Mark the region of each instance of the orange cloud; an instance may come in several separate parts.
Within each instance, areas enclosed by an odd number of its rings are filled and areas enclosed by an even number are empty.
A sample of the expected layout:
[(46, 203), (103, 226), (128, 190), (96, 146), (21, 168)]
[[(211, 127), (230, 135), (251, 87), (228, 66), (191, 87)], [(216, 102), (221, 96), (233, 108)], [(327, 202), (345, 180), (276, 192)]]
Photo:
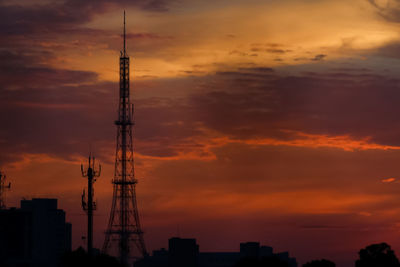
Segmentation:
[[(245, 216), (261, 214), (274, 214), (274, 216), (294, 214), (351, 214), (372, 217), (372, 213), (368, 211), (359, 211), (359, 206), (370, 206), (371, 204), (382, 203), (392, 198), (390, 196), (359, 194), (351, 195), (329, 190), (298, 190), (291, 192), (280, 192), (264, 194), (246, 193), (232, 193), (206, 190), (199, 192), (182, 192), (178, 193), (172, 198), (165, 196), (165, 198), (161, 198), (154, 204), (154, 212), (158, 212), (164, 210), (174, 210), (189, 215), (194, 218), (198, 217), (227, 218), (225, 217)], [(202, 209), (201, 213), (197, 212)]]
[(325, 135), (310, 134), (301, 132), (293, 132), (295, 135), (295, 139), (287, 141), (285, 140), (263, 139), (248, 140), (244, 142), (248, 144), (261, 145), (282, 145), (304, 147), (316, 148), (325, 147), (341, 149), (345, 151), (366, 150), (387, 150), (392, 149), (396, 150), (400, 149), (400, 146), (395, 146), (381, 145), (376, 143), (370, 142), (370, 137), (363, 138), (358, 140), (346, 135), (333, 136)]
[[(355, 139), (350, 136), (346, 135), (333, 136), (313, 134), (291, 131), (285, 131), (293, 134), (293, 138), (289, 140), (284, 140), (272, 138), (238, 139), (234, 139), (227, 136), (222, 136), (210, 130), (203, 129), (204, 135), (191, 137), (186, 139), (179, 143), (171, 145), (169, 148), (177, 153), (171, 156), (153, 156), (138, 154), (139, 157), (145, 160), (194, 160), (209, 161), (216, 160), (216, 156), (212, 150), (216, 148), (231, 144), (243, 144), (253, 146), (286, 146), (312, 148), (334, 148), (349, 152), (368, 150), (399, 150), (400, 146), (395, 146), (383, 145), (372, 142), (370, 137), (366, 137), (361, 139)], [(141, 144), (141, 146), (150, 147), (156, 147), (160, 144), (156, 142), (147, 142)]]
[(380, 180), (384, 183), (390, 183), (396, 181), (396, 178), (388, 178)]

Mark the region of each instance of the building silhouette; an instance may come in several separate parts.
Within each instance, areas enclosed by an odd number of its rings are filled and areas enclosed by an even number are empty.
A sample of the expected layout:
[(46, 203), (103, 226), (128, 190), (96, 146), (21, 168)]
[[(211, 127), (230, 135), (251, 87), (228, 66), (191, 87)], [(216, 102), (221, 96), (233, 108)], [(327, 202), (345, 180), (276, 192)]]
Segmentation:
[(71, 232), (72, 228), (70, 223), (66, 223), (65, 218), (65, 212), (57, 207), (57, 199), (34, 199), (30, 200), (21, 200), (21, 208), (13, 208), (0, 210), (0, 266), (19, 267), (54, 267), (58, 265), (60, 257), (66, 252), (71, 250)]
[(197, 267), (199, 258), (199, 247), (197, 244), (195, 239), (190, 239), (172, 238), (169, 239), (168, 262), (168, 267)]
[(297, 262), (295, 258), (289, 256), (289, 252), (274, 253), (272, 247), (266, 246), (260, 246), (260, 243), (256, 242), (251, 242), (241, 243), (239, 252), (199, 252), (199, 246), (196, 242), (196, 239), (186, 239), (174, 237), (169, 240), (169, 245), (168, 250), (161, 248), (163, 249), (153, 251), (152, 255), (139, 260), (135, 262), (134, 267), (215, 267), (234, 267), (241, 259), (251, 259), (258, 260), (270, 257), (276, 257), (285, 262), (291, 267), (297, 267)]

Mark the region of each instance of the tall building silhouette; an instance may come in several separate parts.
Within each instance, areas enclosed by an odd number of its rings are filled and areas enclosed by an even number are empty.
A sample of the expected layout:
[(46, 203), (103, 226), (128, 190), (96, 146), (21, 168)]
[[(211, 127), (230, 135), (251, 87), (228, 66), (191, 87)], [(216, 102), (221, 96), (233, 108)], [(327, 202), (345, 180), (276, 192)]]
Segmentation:
[(14, 208), (0, 210), (0, 266), (21, 267), (51, 267), (58, 266), (60, 258), (64, 253), (71, 250), (71, 232), (72, 228), (70, 223), (66, 223), (64, 211), (57, 208), (57, 199), (34, 199), (30, 200), (22, 200), (20, 209)]
[(198, 265), (199, 246), (196, 242), (196, 239), (169, 238), (169, 242), (168, 267), (197, 267)]
[(113, 183), (113, 196), (111, 209), (108, 226), (103, 247), (103, 252), (109, 253), (112, 248), (117, 249), (118, 256), (122, 265), (127, 265), (130, 260), (135, 254), (133, 249), (136, 249), (136, 258), (147, 255), (142, 229), (140, 223), (137, 205), (135, 188), (137, 183), (135, 176), (134, 167), (133, 127), (134, 123), (133, 113), (134, 108), (130, 101), (129, 74), (129, 57), (126, 52), (126, 36), (125, 11), (124, 13), (124, 21), (123, 50), (120, 57), (120, 81), (118, 118), (115, 122), (117, 129), (117, 136), (115, 160), (115, 167)]

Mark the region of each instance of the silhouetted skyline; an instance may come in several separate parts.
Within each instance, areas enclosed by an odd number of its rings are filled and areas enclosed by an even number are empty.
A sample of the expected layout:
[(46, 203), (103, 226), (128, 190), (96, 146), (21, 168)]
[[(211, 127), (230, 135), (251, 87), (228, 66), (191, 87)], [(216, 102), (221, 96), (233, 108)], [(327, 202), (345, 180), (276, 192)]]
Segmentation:
[(127, 49), (131, 58), (132, 99), (135, 104), (135, 166), (138, 183), (138, 204), (149, 251), (166, 246), (169, 237), (177, 235), (197, 237), (202, 248), (211, 251), (233, 251), (241, 241), (252, 240), (273, 246), (280, 251), (289, 251), (301, 263), (320, 258), (329, 259), (344, 267), (354, 263), (355, 253), (370, 244), (386, 242), (396, 251), (400, 251), (399, 164), (400, 155), (399, 24), (400, 4), (394, 0), (330, 0), (316, 1), (298, 0), (264, 1), (257, 0), (185, 1), (161, 0), (117, 1), (38, 0), (26, 1), (0, 0), (0, 168), (12, 181), (12, 190), (7, 193), (7, 206), (18, 206), (21, 198), (57, 198), (69, 221), (74, 225), (71, 247), (85, 246), (86, 217), (81, 209), (81, 193), (86, 181), (80, 177), (80, 166), (91, 149), (103, 167), (102, 177), (96, 184), (97, 211), (94, 216), (94, 247), (101, 248), (111, 206), (112, 188), (109, 181), (114, 177), (115, 126), (119, 89), (119, 60), (121, 45), (121, 14), (125, 8), (129, 16), (127, 28)]

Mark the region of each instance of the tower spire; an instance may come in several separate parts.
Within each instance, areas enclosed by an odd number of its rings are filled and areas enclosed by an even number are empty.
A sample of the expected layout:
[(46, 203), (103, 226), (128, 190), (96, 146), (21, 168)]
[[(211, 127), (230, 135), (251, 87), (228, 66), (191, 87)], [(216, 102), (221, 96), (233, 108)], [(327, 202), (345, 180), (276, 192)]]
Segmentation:
[(123, 48), (124, 46), (124, 51), (123, 55), (125, 58), (126, 54), (126, 22), (125, 9), (124, 11), (124, 26), (123, 39), (124, 43)]

